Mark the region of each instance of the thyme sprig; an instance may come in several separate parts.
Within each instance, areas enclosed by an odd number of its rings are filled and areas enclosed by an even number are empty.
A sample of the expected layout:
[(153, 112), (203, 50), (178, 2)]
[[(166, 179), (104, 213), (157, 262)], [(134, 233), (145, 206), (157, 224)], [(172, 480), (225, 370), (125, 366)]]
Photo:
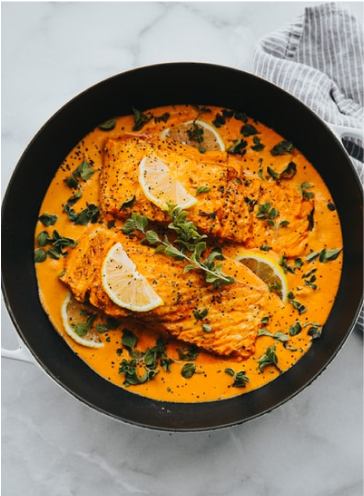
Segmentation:
[(155, 245), (155, 252), (164, 252), (164, 254), (178, 260), (190, 262), (184, 267), (184, 274), (191, 270), (200, 269), (206, 273), (206, 282), (211, 283), (215, 289), (235, 282), (234, 278), (223, 274), (221, 260), (224, 259), (220, 248), (213, 249), (204, 259), (203, 256), (207, 249), (207, 245), (205, 241), (206, 235), (199, 233), (195, 225), (192, 221), (187, 220), (188, 212), (175, 205), (168, 205), (166, 213), (172, 220), (167, 227), (175, 232), (176, 236), (172, 243), (165, 234), (163, 238), (154, 230), (145, 230), (148, 224), (148, 220), (145, 216), (134, 213), (131, 216), (126, 222), (122, 230), (125, 234), (129, 234), (136, 230), (146, 234), (141, 243), (147, 243), (151, 245)]

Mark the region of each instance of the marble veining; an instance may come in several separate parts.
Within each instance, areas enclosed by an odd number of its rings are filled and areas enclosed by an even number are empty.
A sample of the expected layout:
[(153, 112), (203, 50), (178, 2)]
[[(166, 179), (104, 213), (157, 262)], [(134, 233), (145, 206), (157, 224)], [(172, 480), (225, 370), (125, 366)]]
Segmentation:
[[(269, 414), (242, 425), (215, 431), (190, 434), (160, 432), (127, 425), (98, 413), (78, 401), (58, 386), (36, 366), (2, 359), (2, 489), (4, 496), (92, 496), (137, 495), (160, 496), (243, 496), (361, 496), (363, 489), (363, 336), (354, 331), (342, 350), (325, 372), (298, 396)], [(138, 66), (171, 61), (200, 61), (227, 65), (252, 71), (252, 50), (258, 39), (293, 19), (303, 11), (308, 2), (36, 2), (18, 3), (4, 2), (2, 6), (2, 195), (5, 190), (15, 165), (32, 136), (55, 111), (88, 86), (115, 74)], [(2, 304), (2, 345), (9, 348), (16, 347), (14, 329)], [(363, 15), (363, 3), (350, 2), (346, 5), (359, 17)]]

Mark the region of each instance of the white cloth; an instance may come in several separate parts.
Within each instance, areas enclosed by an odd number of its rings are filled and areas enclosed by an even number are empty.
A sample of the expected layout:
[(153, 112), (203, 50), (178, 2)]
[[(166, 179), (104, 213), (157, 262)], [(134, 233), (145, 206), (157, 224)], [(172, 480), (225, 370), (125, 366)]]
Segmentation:
[[(364, 55), (363, 24), (339, 3), (325, 3), (320, 5), (306, 8), (301, 16), (289, 24), (259, 40), (254, 52), (254, 73), (276, 84), (302, 101), (329, 124), (351, 127), (363, 132), (364, 128)], [(349, 138), (342, 141), (354, 164), (362, 183), (364, 183), (363, 140)], [(357, 325), (363, 329), (363, 310)]]

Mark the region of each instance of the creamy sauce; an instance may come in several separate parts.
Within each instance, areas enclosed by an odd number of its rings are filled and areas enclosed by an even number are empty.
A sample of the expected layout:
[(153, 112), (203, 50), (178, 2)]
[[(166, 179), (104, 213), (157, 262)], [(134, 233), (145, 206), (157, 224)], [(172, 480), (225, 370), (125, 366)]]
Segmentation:
[[(272, 333), (280, 331), (288, 335), (288, 341), (284, 343), (269, 336), (258, 336), (255, 353), (246, 360), (240, 361), (235, 358), (223, 358), (201, 351), (193, 362), (196, 366), (196, 372), (190, 379), (181, 376), (181, 369), (186, 362), (181, 361), (177, 349), (186, 348), (188, 344), (165, 339), (167, 356), (173, 360), (169, 372), (158, 366), (159, 372), (151, 381), (126, 388), (131, 392), (159, 400), (183, 402), (209, 401), (231, 397), (259, 388), (290, 368), (315, 344), (311, 335), (316, 328), (325, 332), (324, 325), (334, 301), (341, 275), (342, 253), (334, 260), (323, 263), (317, 258), (308, 262), (305, 257), (313, 252), (342, 248), (340, 222), (329, 191), (317, 171), (297, 149), (288, 154), (274, 156), (269, 152), (275, 145), (283, 140), (277, 133), (261, 124), (249, 119), (248, 123), (253, 125), (260, 134), (244, 137), (240, 133), (243, 122), (230, 117), (218, 130), (227, 150), (239, 138), (247, 141), (246, 152), (242, 155), (231, 155), (231, 162), (244, 179), (259, 177), (262, 173), (267, 176), (267, 166), (276, 171), (282, 171), (290, 160), (296, 164), (297, 173), (289, 181), (299, 186), (309, 182), (308, 191), (314, 193), (314, 227), (310, 233), (307, 248), (299, 257), (303, 262), (302, 268), (297, 261), (298, 256), (287, 258), (287, 265), (295, 269), (286, 273), (290, 291), (295, 295), (284, 306), (277, 316), (271, 316), (267, 329)], [(124, 388), (125, 375), (119, 373), (120, 361), (131, 358), (121, 342), (123, 329), (130, 329), (138, 338), (137, 349), (143, 351), (155, 345), (159, 334), (125, 319), (116, 330), (110, 330), (99, 336), (104, 342), (103, 348), (93, 349), (76, 344), (66, 333), (62, 324), (61, 307), (68, 290), (58, 278), (64, 267), (65, 258), (53, 259), (49, 256), (41, 263), (36, 263), (36, 268), (41, 302), (53, 325), (77, 355), (101, 376), (119, 386)], [(37, 239), (40, 232), (47, 231), (51, 238), (54, 229), (64, 237), (78, 240), (88, 226), (75, 225), (64, 211), (64, 206), (75, 192), (64, 182), (82, 162), (87, 161), (96, 172), (86, 181), (80, 181), (82, 196), (73, 207), (79, 212), (89, 204), (99, 205), (99, 174), (102, 167), (102, 150), (107, 139), (119, 137), (126, 133), (133, 133), (134, 116), (117, 117), (115, 127), (110, 130), (96, 129), (86, 136), (71, 152), (60, 166), (46, 193), (39, 215), (46, 213), (58, 216), (55, 225), (46, 227), (39, 221), (35, 233), (35, 249), (40, 248)], [(169, 112), (168, 122), (149, 120), (138, 133), (159, 134), (166, 128), (198, 117), (194, 106), (171, 106), (151, 110), (154, 117)], [(278, 358), (278, 367), (270, 365), (260, 371), (258, 361), (273, 344)], [(235, 374), (242, 370), (249, 379), (243, 387), (233, 386), (233, 378), (225, 369), (231, 369)], [(240, 248), (239, 244), (225, 242), (223, 248), (224, 255), (234, 257)], [(222, 109), (210, 106), (211, 112), (202, 114), (200, 118), (211, 124)], [(258, 136), (261, 143), (265, 145), (264, 149), (256, 151), (250, 147), (257, 144), (253, 136)], [(278, 261), (283, 255), (282, 249), (266, 253)], [(302, 329), (296, 335), (288, 330), (299, 321)], [(306, 310), (300, 314), (291, 301), (298, 301)], [(311, 276), (302, 277), (312, 270)], [(304, 283), (311, 280), (311, 285)]]

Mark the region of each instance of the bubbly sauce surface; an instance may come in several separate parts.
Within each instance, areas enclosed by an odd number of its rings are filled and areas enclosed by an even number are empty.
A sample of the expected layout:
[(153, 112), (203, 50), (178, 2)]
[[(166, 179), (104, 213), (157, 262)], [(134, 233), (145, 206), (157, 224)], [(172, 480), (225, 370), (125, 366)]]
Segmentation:
[[(55, 329), (67, 342), (74, 352), (96, 372), (109, 381), (134, 393), (159, 400), (177, 402), (213, 401), (236, 396), (263, 386), (285, 372), (296, 363), (325, 331), (325, 323), (334, 302), (340, 279), (342, 263), (342, 240), (340, 222), (331, 195), (319, 174), (301, 153), (294, 147), (277, 154), (271, 151), (285, 139), (274, 131), (248, 117), (243, 120), (221, 108), (213, 107), (201, 114), (194, 106), (180, 105), (152, 109), (143, 115), (152, 116), (139, 130), (135, 130), (135, 119), (133, 115), (120, 117), (88, 134), (68, 155), (55, 174), (42, 203), (35, 232), (35, 249), (47, 252), (45, 260), (35, 263), (41, 302)], [(286, 302), (260, 324), (260, 335), (256, 338), (254, 355), (242, 360), (237, 357), (220, 357), (199, 349), (196, 357), (188, 343), (177, 341), (128, 318), (118, 320), (118, 327), (99, 334), (105, 346), (95, 349), (79, 345), (65, 332), (61, 312), (62, 305), (69, 290), (60, 280), (70, 247), (63, 247), (63, 254), (51, 254), (54, 246), (50, 243), (41, 247), (38, 236), (45, 232), (54, 240), (54, 230), (62, 237), (77, 241), (89, 226), (74, 223), (65, 210), (65, 205), (71, 205), (77, 213), (92, 205), (97, 207), (100, 202), (100, 174), (103, 164), (103, 151), (107, 140), (127, 134), (160, 136), (164, 129), (198, 118), (213, 126), (221, 136), (229, 156), (229, 164), (236, 169), (238, 180), (249, 183), (249, 179), (261, 179), (264, 187), (290, 184), (301, 194), (310, 196), (314, 202), (314, 211), (310, 213), (310, 228), (305, 244), (287, 254), (284, 247), (278, 242), (268, 250), (261, 246), (245, 246), (244, 240), (220, 241), (224, 256), (234, 258), (243, 248), (272, 258), (285, 270), (289, 294)], [(132, 360), (131, 353), (139, 352), (139, 359), (147, 349), (154, 348), (161, 337), (165, 346), (164, 352), (169, 361), (168, 367), (157, 364), (158, 373), (151, 380), (135, 385), (125, 384), (125, 372), (121, 372), (121, 364)], [(72, 188), (66, 181), (83, 162), (88, 163), (94, 172), (87, 180), (80, 179), (77, 187)], [(264, 233), (268, 228), (261, 218), (256, 218), (257, 239), (265, 240)], [(138, 338), (131, 352), (123, 342), (123, 336), (129, 333)], [(292, 161), (295, 165), (295, 173), (290, 177), (273, 177), (285, 170)], [(57, 217), (54, 225), (45, 225), (41, 218), (45, 213)], [(140, 378), (145, 371), (145, 362), (136, 360), (136, 368)], [(194, 373), (190, 376), (181, 373), (185, 365), (193, 363)], [(106, 227), (109, 221), (100, 215), (96, 221)], [(69, 200), (80, 190), (83, 194), (73, 202)], [(113, 225), (121, 228), (125, 221), (117, 219)], [(238, 381), (239, 373), (249, 380)], [(267, 350), (274, 350), (274, 357), (267, 355)], [(264, 355), (268, 361), (267, 366), (262, 366)], [(242, 146), (239, 154), (238, 139)]]

